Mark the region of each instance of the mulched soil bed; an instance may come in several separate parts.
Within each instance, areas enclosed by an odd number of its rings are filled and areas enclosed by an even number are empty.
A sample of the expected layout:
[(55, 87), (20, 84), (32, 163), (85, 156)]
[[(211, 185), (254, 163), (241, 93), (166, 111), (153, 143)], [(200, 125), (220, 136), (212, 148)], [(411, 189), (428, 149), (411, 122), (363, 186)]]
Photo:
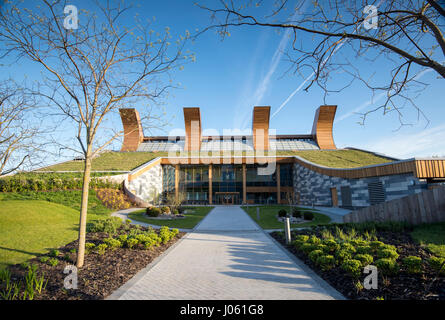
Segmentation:
[[(58, 256), (59, 264), (54, 267), (42, 262), (37, 258), (30, 260), (29, 264), (37, 264), (39, 268), (39, 274), (44, 272), (45, 277), (48, 281), (46, 288), (40, 295), (36, 295), (35, 300), (95, 300), (104, 299), (129, 280), (139, 271), (144, 268), (167, 249), (186, 234), (180, 231), (178, 235), (167, 243), (148, 250), (138, 249), (118, 248), (113, 251), (108, 249), (104, 255), (93, 253), (86, 254), (84, 266), (78, 271), (78, 289), (64, 289), (64, 280), (67, 275), (63, 273), (65, 266), (74, 264), (76, 257), (76, 253), (70, 253), (70, 249), (77, 249), (77, 240), (59, 249), (60, 255)], [(9, 267), (12, 274), (12, 280), (17, 280), (23, 278), (27, 270), (19, 265)], [(109, 236), (105, 233), (87, 233), (87, 242), (93, 242), (97, 244)]]
[[(385, 300), (445, 300), (445, 276), (440, 276), (431, 284), (437, 274), (425, 263), (421, 274), (416, 275), (410, 274), (402, 269), (397, 275), (384, 277), (379, 272), (378, 289), (368, 289), (357, 290), (355, 286), (356, 280), (347, 274), (338, 266), (328, 271), (323, 271), (317, 266), (302, 252), (298, 250), (292, 245), (286, 245), (284, 237), (278, 232), (274, 232), (270, 234), (273, 237), (326, 281), (341, 293), (348, 299), (367, 300), (374, 300), (383, 298)], [(414, 242), (408, 232), (398, 232), (378, 231), (376, 234), (379, 241), (396, 246), (400, 256), (398, 260), (399, 262), (406, 257), (412, 255), (421, 257), (423, 261), (427, 261), (432, 255), (427, 251)], [(320, 237), (319, 232), (315, 231), (300, 231), (293, 234), (314, 234)], [(364, 275), (359, 279), (363, 284)]]

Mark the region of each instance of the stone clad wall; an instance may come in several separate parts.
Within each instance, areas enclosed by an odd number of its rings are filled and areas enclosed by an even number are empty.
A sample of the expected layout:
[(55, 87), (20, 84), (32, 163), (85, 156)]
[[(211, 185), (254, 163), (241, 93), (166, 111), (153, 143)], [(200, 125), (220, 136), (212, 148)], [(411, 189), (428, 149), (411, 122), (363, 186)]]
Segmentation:
[(162, 168), (161, 164), (157, 164), (136, 178), (132, 180), (128, 183), (128, 190), (136, 196), (145, 202), (152, 203), (154, 195), (159, 196), (162, 192)]
[(295, 194), (299, 193), (300, 197), (300, 204), (309, 205), (332, 206), (331, 188), (337, 187), (338, 205), (342, 207), (341, 186), (349, 186), (351, 190), (352, 207), (366, 207), (370, 205), (368, 187), (368, 183), (375, 182), (382, 182), (386, 197), (385, 201), (396, 199), (412, 194), (418, 193), (428, 188), (426, 182), (421, 181), (412, 174), (404, 174), (354, 179), (348, 179), (337, 177), (333, 177), (321, 174), (306, 168), (295, 162), (293, 169), (293, 181)]

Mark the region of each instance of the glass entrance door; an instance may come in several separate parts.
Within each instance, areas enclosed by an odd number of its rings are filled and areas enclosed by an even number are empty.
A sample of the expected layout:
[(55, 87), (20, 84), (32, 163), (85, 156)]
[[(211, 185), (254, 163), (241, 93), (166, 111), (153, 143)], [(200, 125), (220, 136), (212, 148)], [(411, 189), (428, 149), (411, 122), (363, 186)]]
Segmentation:
[(221, 193), (216, 193), (216, 203), (218, 204), (225, 205), (229, 205), (238, 204), (239, 202), (239, 193), (235, 192), (219, 192)]

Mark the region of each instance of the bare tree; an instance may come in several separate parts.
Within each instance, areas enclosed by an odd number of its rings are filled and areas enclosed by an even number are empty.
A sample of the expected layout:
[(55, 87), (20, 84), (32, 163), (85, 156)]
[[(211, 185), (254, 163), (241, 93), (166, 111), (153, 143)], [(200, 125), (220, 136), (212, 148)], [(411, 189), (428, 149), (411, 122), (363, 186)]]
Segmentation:
[(0, 83), (0, 176), (9, 174), (18, 170), (31, 167), (39, 161), (37, 156), (41, 144), (36, 139), (40, 133), (38, 125), (31, 121), (33, 108), (35, 108), (35, 104), (26, 92), (11, 80)]
[[(33, 9), (20, 5), (6, 4), (0, 14), (0, 38), (4, 56), (13, 56), (18, 59), (26, 58), (42, 68), (42, 77), (39, 88), (34, 92), (48, 101), (48, 114), (65, 117), (59, 121), (70, 121), (71, 127), (65, 126), (67, 130), (74, 127), (74, 134), (84, 158), (84, 168), (79, 230), (79, 245), (76, 265), (81, 268), (84, 263), (84, 254), (90, 175), (93, 157), (111, 144), (114, 139), (123, 135), (122, 131), (107, 127), (104, 123), (122, 107), (145, 104), (148, 113), (151, 109), (147, 106), (159, 101), (173, 85), (169, 76), (172, 69), (181, 67), (188, 57), (181, 52), (188, 35), (173, 39), (168, 27), (160, 33), (151, 30), (150, 21), (141, 21), (136, 15), (132, 21), (130, 6), (125, 6), (122, 1), (93, 2), (86, 8), (74, 8), (59, 0), (54, 1), (40, 0)], [(70, 145), (65, 148), (79, 151)]]
[[(427, 84), (420, 81), (420, 75), (427, 70), (434, 72), (440, 80), (445, 78), (445, 41), (443, 30), (445, 23), (445, 2), (441, 0), (379, 0), (371, 1), (355, 0), (305, 1), (276, 0), (272, 10), (262, 8), (268, 3), (261, 0), (233, 1), (219, 0), (220, 6), (198, 5), (209, 13), (212, 20), (211, 25), (199, 33), (215, 28), (222, 38), (229, 36), (229, 27), (247, 26), (271, 28), (278, 30), (288, 30), (292, 41), (292, 48), (286, 54), (290, 63), (289, 69), (307, 79), (306, 92), (316, 83), (325, 91), (325, 98), (331, 92), (339, 92), (356, 80), (360, 81), (372, 91), (373, 96), (379, 91), (386, 96), (383, 103), (374, 109), (361, 114), (363, 123), (370, 112), (381, 110), (384, 114), (394, 111), (398, 113), (401, 125), (405, 124), (402, 118), (402, 108), (407, 105), (415, 108), (419, 115), (425, 116), (420, 108), (415, 104), (414, 98)], [(386, 61), (388, 68), (378, 70), (366, 76), (363, 66), (372, 64), (377, 61)], [(345, 50), (354, 54), (342, 54)], [(387, 75), (383, 80), (382, 73)], [(347, 47), (339, 50), (343, 46)]]

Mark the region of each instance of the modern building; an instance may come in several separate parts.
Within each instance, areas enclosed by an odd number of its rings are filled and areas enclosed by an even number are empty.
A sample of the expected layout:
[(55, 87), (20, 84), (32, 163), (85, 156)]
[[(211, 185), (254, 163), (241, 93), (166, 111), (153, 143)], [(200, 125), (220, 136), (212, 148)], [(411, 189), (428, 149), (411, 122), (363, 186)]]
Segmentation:
[(177, 136), (144, 136), (139, 115), (136, 109), (120, 109), (125, 134), (121, 151), (152, 152), (159, 152), (160, 156), (134, 170), (129, 174), (125, 185), (127, 193), (142, 203), (155, 203), (159, 198), (174, 197), (190, 204), (243, 204), (290, 203), (310, 205), (339, 206), (351, 208), (364, 207), (420, 192), (445, 181), (445, 159), (412, 159), (400, 160), (379, 155), (385, 163), (350, 169), (325, 167), (298, 156), (299, 151), (337, 150), (333, 136), (333, 125), (337, 107), (324, 105), (316, 110), (311, 134), (274, 135), (269, 127), (270, 107), (254, 107), (252, 117), (252, 129), (249, 135), (238, 134), (209, 136), (202, 133), (200, 108), (184, 108), (184, 134)]

